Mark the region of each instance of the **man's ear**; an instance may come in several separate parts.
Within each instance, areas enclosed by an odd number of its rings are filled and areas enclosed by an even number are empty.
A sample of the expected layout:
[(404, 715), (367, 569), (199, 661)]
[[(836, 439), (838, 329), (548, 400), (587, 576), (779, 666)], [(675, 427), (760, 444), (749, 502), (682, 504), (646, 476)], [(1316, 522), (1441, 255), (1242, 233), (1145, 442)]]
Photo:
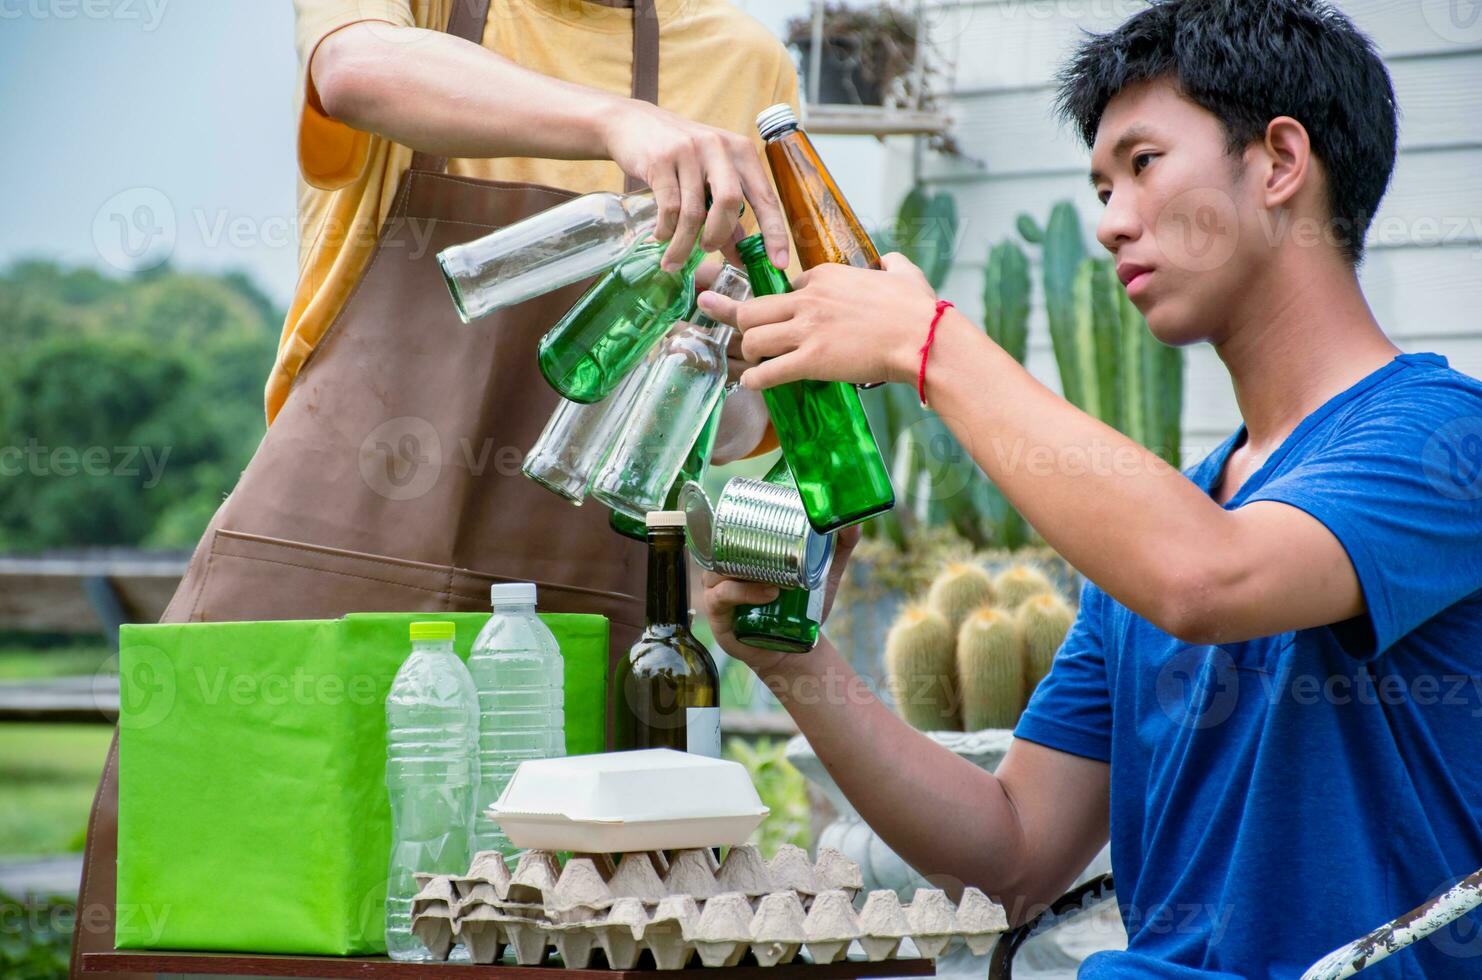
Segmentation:
[(1290, 205), (1294, 197), (1309, 181), (1312, 169), (1312, 161), (1310, 139), (1306, 129), (1300, 122), (1288, 115), (1272, 119), (1268, 125), (1262, 146), (1269, 168), (1264, 185), (1264, 202), (1268, 210)]

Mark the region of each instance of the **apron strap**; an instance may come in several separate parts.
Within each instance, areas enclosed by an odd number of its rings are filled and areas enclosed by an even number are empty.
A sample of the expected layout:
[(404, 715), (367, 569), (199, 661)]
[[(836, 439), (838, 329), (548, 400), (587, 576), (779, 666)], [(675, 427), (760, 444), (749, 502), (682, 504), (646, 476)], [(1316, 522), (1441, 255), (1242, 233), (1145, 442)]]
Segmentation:
[[(654, 0), (581, 0), (616, 7), (632, 6), (633, 12), (633, 61), (631, 97), (657, 105), (659, 73), (659, 22)], [(476, 44), (481, 43), (491, 0), (453, 0), (453, 9), (445, 32)], [(419, 171), (444, 172), (448, 158), (418, 150), (414, 152), (410, 169)], [(625, 190), (631, 192), (644, 186), (642, 182), (628, 175), (625, 179)]]
[[(452, 0), (452, 9), (446, 29), (446, 33), (475, 44), (481, 44), (491, 0)], [(428, 171), (441, 173), (446, 169), (447, 158), (418, 150), (414, 152), (410, 167), (413, 171)]]
[[(633, 51), (632, 98), (654, 104), (658, 103), (659, 61), (659, 22), (654, 0), (633, 0)], [(628, 174), (625, 178), (625, 191), (632, 192), (644, 187), (644, 182)]]

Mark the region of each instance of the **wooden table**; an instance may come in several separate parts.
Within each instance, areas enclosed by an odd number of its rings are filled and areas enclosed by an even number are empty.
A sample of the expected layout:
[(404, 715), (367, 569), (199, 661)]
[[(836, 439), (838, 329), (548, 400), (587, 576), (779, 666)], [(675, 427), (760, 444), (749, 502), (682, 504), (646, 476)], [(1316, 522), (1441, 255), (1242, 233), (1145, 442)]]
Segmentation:
[(860, 980), (883, 977), (932, 976), (935, 971), (935, 962), (920, 958), (896, 959), (879, 962), (852, 961), (823, 965), (798, 962), (766, 968), (753, 965), (724, 968), (690, 967), (683, 971), (587, 969), (577, 970), (551, 966), (440, 964), (392, 961), (384, 957), (334, 957), (182, 952), (141, 950), (83, 954), (81, 972), (131, 972), (235, 976), (373, 980), (422, 980), (440, 976), (462, 980), (672, 980), (680, 973), (692, 976), (703, 973), (710, 980)]

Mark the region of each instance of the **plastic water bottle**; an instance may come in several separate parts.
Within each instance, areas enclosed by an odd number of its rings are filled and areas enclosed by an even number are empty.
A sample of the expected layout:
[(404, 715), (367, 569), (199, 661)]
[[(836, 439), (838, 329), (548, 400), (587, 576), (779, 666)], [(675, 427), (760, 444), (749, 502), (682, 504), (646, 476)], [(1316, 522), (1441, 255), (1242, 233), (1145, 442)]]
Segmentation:
[(392, 812), (392, 842), (387, 893), (385, 935), (389, 956), (395, 960), (428, 960), (432, 956), (410, 932), (410, 905), (418, 889), (413, 873), (462, 874), (468, 869), (477, 772), (478, 701), (472, 678), (454, 651), (455, 626), (447, 622), (416, 622), (410, 628), (412, 652), (399, 669), (386, 700), (388, 757), (386, 777)]
[(474, 826), (474, 851), (498, 850), (508, 856), (515, 850), (487, 810), (499, 798), (522, 760), (565, 756), (564, 715), (564, 664), (555, 636), (536, 614), (536, 587), (532, 582), (491, 585), (492, 615), (476, 639), (468, 663), (479, 698), (479, 791)]

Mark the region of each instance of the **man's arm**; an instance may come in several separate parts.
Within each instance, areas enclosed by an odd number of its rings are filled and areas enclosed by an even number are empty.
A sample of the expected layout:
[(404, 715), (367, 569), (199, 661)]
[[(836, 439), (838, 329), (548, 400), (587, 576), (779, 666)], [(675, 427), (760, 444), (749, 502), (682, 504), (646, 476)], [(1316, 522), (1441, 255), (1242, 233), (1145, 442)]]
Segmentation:
[[(1165, 631), (1191, 643), (1231, 642), (1339, 622), (1365, 612), (1363, 594), (1347, 551), (1323, 522), (1292, 506), (1262, 501), (1228, 512), (1155, 454), (1051, 392), (960, 313), (947, 311), (928, 359), (927, 390), (933, 408), (992, 481), (1057, 552), (1112, 597)], [(935, 295), (919, 271), (900, 255), (890, 255), (884, 272), (825, 265), (810, 271), (792, 293), (755, 299), (743, 306), (709, 292), (700, 301), (705, 312), (742, 327), (746, 359), (758, 363), (744, 378), (749, 387), (764, 388), (799, 379), (916, 383), (925, 330), (935, 311)]]
[[(656, 237), (675, 242), (665, 257), (666, 266), (678, 268), (703, 225), (702, 245), (713, 251), (729, 244), (743, 198), (750, 203), (775, 263), (787, 265), (787, 229), (779, 203), (753, 144), (746, 137), (691, 121), (650, 104), (557, 79), (526, 69), (483, 47), (440, 32), (376, 22), (358, 22), (327, 35), (314, 52), (307, 70), (320, 106), (328, 116), (402, 144), (439, 155), (468, 158), (520, 156), (568, 159), (609, 159), (653, 188), (660, 211)], [(708, 212), (704, 204), (707, 186), (714, 201)]]
[[(1066, 890), (1108, 838), (1109, 767), (1103, 763), (1016, 739), (995, 775), (982, 771), (916, 730), (882, 704), (826, 638), (806, 655), (769, 653), (741, 644), (731, 632), (733, 610), (737, 604), (762, 604), (776, 598), (777, 588), (706, 573), (703, 602), (718, 644), (749, 665), (780, 700), (840, 788), (870, 826), (917, 871), (954, 894), (963, 885), (977, 886), (1002, 903), (1015, 923), (1029, 919)], [(828, 589), (829, 607), (859, 531), (842, 531)]]

